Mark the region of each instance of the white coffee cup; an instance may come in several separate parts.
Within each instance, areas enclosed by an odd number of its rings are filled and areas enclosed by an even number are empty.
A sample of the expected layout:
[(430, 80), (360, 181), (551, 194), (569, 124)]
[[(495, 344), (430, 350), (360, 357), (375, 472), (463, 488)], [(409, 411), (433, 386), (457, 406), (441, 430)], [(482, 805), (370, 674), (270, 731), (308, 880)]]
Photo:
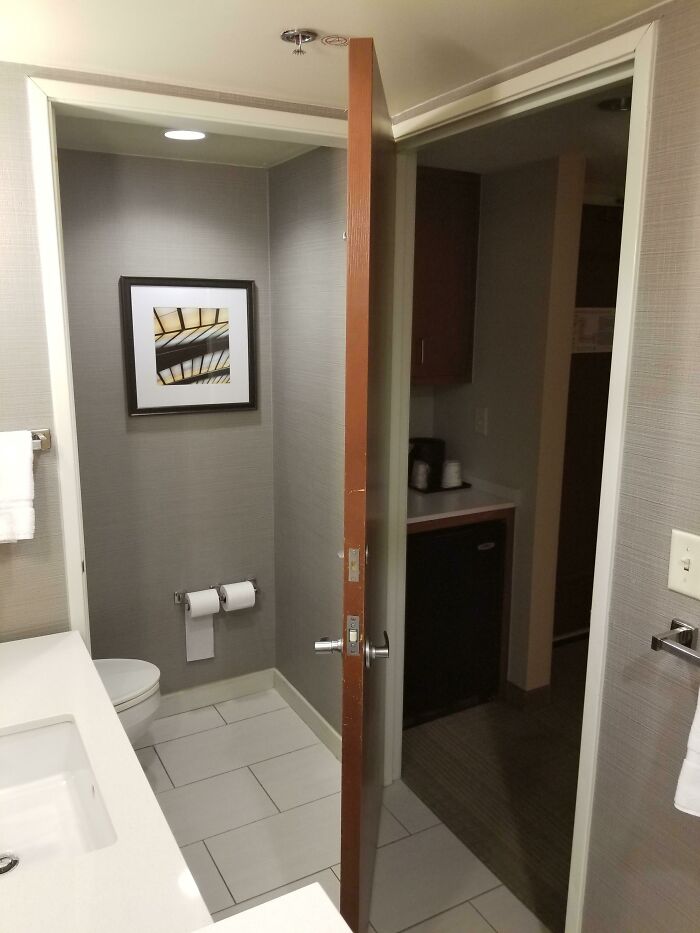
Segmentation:
[(411, 478), (411, 485), (415, 488), (422, 490), (427, 489), (430, 469), (429, 464), (421, 460), (416, 459), (413, 464)]
[(441, 488), (448, 489), (460, 488), (463, 482), (462, 478), (461, 465), (460, 461), (456, 460), (445, 460), (443, 466), (441, 484)]

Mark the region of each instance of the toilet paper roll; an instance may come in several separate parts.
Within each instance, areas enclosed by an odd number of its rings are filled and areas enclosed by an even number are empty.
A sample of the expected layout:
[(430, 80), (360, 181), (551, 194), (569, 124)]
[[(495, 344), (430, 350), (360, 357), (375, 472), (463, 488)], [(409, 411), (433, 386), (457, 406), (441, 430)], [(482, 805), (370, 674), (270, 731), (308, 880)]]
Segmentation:
[(213, 613), (218, 612), (220, 607), (218, 592), (214, 588), (185, 594), (186, 661), (194, 661), (214, 657), (213, 617)]
[(224, 610), (228, 612), (242, 609), (249, 608), (255, 605), (256, 595), (254, 585), (249, 581), (243, 581), (243, 582), (224, 584), (219, 589), (221, 600), (221, 605)]

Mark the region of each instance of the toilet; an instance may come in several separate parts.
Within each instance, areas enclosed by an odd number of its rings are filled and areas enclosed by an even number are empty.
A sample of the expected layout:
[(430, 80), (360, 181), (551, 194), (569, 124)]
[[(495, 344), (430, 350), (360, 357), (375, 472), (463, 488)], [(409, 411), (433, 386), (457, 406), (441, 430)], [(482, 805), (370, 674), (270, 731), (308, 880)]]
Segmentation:
[(144, 734), (153, 720), (160, 705), (159, 668), (147, 661), (134, 659), (110, 659), (96, 659), (94, 663), (128, 737), (133, 744)]

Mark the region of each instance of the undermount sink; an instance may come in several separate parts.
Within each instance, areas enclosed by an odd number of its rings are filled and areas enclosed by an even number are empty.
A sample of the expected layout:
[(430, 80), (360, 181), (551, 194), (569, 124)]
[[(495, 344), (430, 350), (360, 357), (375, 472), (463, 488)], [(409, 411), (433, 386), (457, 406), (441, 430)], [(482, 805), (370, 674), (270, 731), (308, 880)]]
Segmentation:
[[(19, 862), (13, 873), (34, 864), (56, 858), (64, 858), (108, 846), (116, 842), (116, 835), (98, 787), (75, 720), (66, 718), (59, 721), (26, 723), (8, 732), (0, 733), (0, 858), (13, 855)], [(4, 877), (0, 873), (0, 889)]]

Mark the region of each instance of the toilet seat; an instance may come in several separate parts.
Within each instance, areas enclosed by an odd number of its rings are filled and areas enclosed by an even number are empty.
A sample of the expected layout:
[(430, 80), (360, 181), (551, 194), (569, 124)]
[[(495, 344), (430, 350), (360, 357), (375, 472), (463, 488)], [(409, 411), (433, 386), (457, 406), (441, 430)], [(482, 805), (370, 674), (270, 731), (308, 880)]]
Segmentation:
[(94, 663), (111, 700), (118, 713), (144, 701), (154, 694), (159, 691), (160, 670), (150, 662), (134, 659), (97, 659)]

